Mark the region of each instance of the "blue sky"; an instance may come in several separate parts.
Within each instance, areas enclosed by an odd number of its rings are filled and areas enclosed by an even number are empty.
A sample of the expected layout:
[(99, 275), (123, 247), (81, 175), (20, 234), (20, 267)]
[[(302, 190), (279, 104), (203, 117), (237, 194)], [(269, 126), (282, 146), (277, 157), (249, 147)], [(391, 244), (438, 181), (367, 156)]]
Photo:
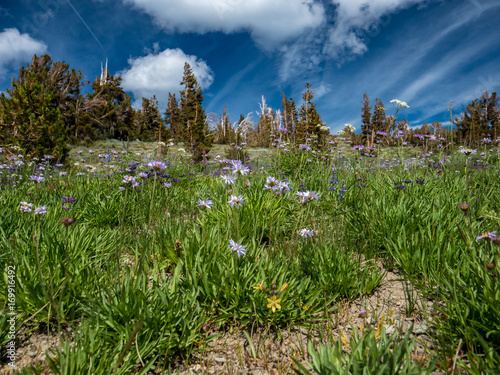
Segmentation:
[(335, 132), (350, 123), (360, 130), (361, 102), (365, 91), (373, 102), (376, 97), (381, 98), (390, 114), (395, 112), (389, 101), (396, 98), (407, 102), (411, 106), (397, 117), (407, 118), (413, 127), (436, 120), (446, 124), (449, 119), (448, 103), (453, 100), (455, 113), (462, 111), (467, 103), (480, 95), (483, 90), (500, 91), (500, 34), (498, 30), (500, 0), (150, 0), (1, 0), (0, 5), (0, 91), (5, 91), (21, 66), (26, 64), (34, 54), (49, 53), (54, 61), (65, 61), (92, 81), (100, 74), (101, 63), (108, 59), (109, 72), (123, 76), (123, 87), (140, 103), (142, 97), (158, 96), (160, 108), (166, 107), (168, 92), (178, 93), (185, 60), (189, 62), (204, 90), (206, 112), (221, 113), (225, 104), (234, 122), (240, 115), (252, 112), (252, 119), (256, 120), (262, 95), (273, 109), (280, 109), (283, 92), (300, 106), (305, 84), (309, 81), (315, 94), (314, 101), (324, 122)]

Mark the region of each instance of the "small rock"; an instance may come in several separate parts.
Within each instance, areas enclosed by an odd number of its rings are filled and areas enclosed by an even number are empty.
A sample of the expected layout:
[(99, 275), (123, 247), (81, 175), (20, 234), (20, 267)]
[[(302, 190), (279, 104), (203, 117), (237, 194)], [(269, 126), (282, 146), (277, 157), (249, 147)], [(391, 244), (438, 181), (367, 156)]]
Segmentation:
[(413, 333), (417, 335), (421, 335), (426, 333), (428, 331), (428, 327), (426, 323), (424, 322), (422, 323), (418, 323), (414, 325), (413, 329)]
[(213, 357), (214, 361), (219, 363), (223, 363), (227, 361), (226, 360), (225, 358), (217, 357)]

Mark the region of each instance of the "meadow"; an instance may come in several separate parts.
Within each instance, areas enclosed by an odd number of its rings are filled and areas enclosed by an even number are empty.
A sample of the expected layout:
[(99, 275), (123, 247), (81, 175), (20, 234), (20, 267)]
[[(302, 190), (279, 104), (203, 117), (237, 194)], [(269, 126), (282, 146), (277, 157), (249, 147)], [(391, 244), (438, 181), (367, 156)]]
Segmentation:
[[(232, 160), (223, 156), (229, 146), (218, 146), (208, 154), (206, 163), (192, 164), (182, 146), (166, 147), (152, 143), (107, 141), (92, 148), (73, 148), (68, 162), (63, 165), (52, 159), (28, 160), (19, 149), (0, 149), (0, 307), (0, 363), (6, 373), (53, 374), (342, 374), (499, 373), (500, 359), (500, 166), (498, 142), (477, 150), (453, 147), (430, 150), (404, 145), (375, 152), (350, 145), (339, 138), (321, 148), (311, 145), (288, 145), (272, 149), (252, 149), (239, 144)], [(14, 341), (16, 369), (9, 349)]]

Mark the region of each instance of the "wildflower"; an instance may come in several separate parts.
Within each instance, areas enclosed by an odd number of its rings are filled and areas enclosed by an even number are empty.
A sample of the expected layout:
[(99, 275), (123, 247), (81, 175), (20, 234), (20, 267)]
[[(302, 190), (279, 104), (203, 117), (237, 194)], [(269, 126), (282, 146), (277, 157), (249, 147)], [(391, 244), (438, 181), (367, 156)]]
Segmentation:
[(362, 310), (358, 313), (358, 317), (361, 318), (365, 318), (367, 316), (367, 312), (366, 310)]
[(290, 183), (285, 181), (279, 181), (277, 185), (273, 187), (273, 191), (280, 193), (285, 193), (292, 190), (291, 186), (290, 188)]
[(463, 211), (466, 212), (469, 208), (469, 204), (467, 203), (461, 203), (463, 204), (459, 204), (459, 208)]
[(33, 181), (35, 181), (39, 183), (44, 181), (44, 177), (42, 176), (31, 175), (29, 179)]
[(122, 183), (127, 184), (132, 184), (137, 181), (136, 180), (135, 177), (131, 176), (130, 176), (126, 175), (128, 176), (124, 176)]
[(162, 187), (170, 188), (172, 185), (171, 183), (166, 183), (162, 184)]
[(353, 148), (353, 150), (360, 150), (364, 149), (364, 145), (354, 145)]
[(38, 206), (35, 210), (35, 212), (34, 210), (35, 215), (46, 215), (47, 213), (46, 206)]
[(67, 174), (67, 172), (61, 172), (60, 171), (59, 176), (66, 176)]
[(126, 188), (121, 186), (120, 185), (119, 190), (124, 191), (125, 189)]
[(320, 194), (314, 191), (306, 191), (304, 192), (297, 192), (297, 195), (300, 197), (304, 200), (305, 199), (306, 201), (317, 200), (320, 198)]
[(94, 154), (96, 152), (92, 150), (89, 150), (89, 151), (90, 154)]
[(306, 228), (299, 230), (299, 234), (303, 237), (308, 237), (312, 238), (313, 234), (314, 236), (314, 231), (306, 229)]
[(232, 170), (235, 175), (238, 173), (239, 173), (242, 175), (247, 175), (250, 171), (250, 169), (241, 163), (238, 164), (234, 163), (232, 169)]
[(468, 148), (459, 148), (461, 149), (457, 152), (464, 154), (468, 156), (469, 155), (478, 153), (477, 152), (477, 150)]
[(245, 255), (246, 251), (245, 246), (242, 245), (235, 242), (234, 240), (230, 239), (228, 248), (237, 253), (238, 257), (242, 256), (240, 255)]
[(20, 210), (26, 213), (30, 213), (32, 210), (31, 211), (32, 204), (24, 201), (22, 201), (21, 203), (20, 201), (21, 206)]
[(235, 177), (231, 175), (222, 175), (221, 177), (224, 182), (224, 183), (229, 184), (234, 184), (236, 181), (236, 177)]
[(267, 298), (268, 303), (267, 307), (271, 309), (274, 314), (276, 310), (277, 309), (281, 309), (281, 305), (278, 303), (282, 300), (277, 298), (274, 294), (272, 297), (273, 298)]
[(305, 144), (301, 144), (300, 146), (299, 144), (299, 150), (304, 150), (308, 151), (312, 150), (310, 146)]
[(208, 200), (204, 201), (205, 200), (200, 200), (199, 199), (197, 207), (198, 206), (207, 207), (205, 208), (209, 209), (213, 208), (211, 206), (213, 205), (213, 201), (212, 200)]
[(244, 199), (246, 199), (242, 196), (239, 196), (231, 195), (229, 200), (228, 203), (231, 207), (236, 207), (237, 208), (241, 207), (244, 203)]
[(264, 284), (264, 281), (263, 281), (252, 288), (256, 289), (254, 290), (258, 290), (265, 291), (266, 289), (266, 288)]
[(156, 170), (161, 170), (166, 168), (166, 164), (162, 162), (154, 160), (151, 160), (147, 165), (147, 166)]
[(494, 232), (488, 232), (476, 237), (477, 242), (478, 241), (484, 239), (493, 239), (491, 238), (496, 237), (496, 231), (492, 231)]
[(73, 203), (75, 202), (75, 198), (74, 197), (70, 197), (64, 196), (62, 198), (62, 202), (65, 203)]

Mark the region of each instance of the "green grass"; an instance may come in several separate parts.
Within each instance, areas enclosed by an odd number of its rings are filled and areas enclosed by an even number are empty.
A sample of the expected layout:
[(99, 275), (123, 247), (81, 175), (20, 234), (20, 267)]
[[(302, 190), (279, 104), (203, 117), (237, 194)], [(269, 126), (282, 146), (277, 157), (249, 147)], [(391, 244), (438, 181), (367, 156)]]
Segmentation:
[[(171, 163), (158, 179), (137, 177), (138, 173), (149, 169), (139, 166), (134, 174), (141, 185), (135, 189), (122, 181), (131, 160), (155, 157), (155, 144), (131, 141), (127, 155), (118, 154), (123, 161), (103, 162), (96, 156), (109, 150), (123, 151), (122, 143), (111, 139), (89, 148), (74, 148), (69, 155), (75, 161), (82, 157), (96, 169), (78, 177), (82, 164), (57, 170), (46, 165), (41, 184), (28, 179), (36, 172), (29, 161), (15, 170), (3, 170), (0, 179), (0, 259), (2, 266), (0, 305), (8, 304), (8, 265), (16, 266), (15, 303), (18, 329), (53, 328), (59, 332), (69, 325), (76, 336), (48, 354), (50, 369), (57, 374), (108, 373), (144, 373), (159, 366), (168, 369), (177, 360), (204, 351), (215, 337), (211, 326), (223, 331), (235, 327), (265, 326), (277, 334), (290, 327), (326, 322), (345, 304), (370, 294), (379, 287), (386, 271), (398, 272), (407, 288), (406, 314), (424, 313), (410, 291), (416, 289), (435, 303), (436, 316), (428, 317), (435, 357), (426, 365), (414, 363), (411, 355), (413, 344), (408, 335), (388, 335), (367, 330), (347, 346), (331, 338), (317, 350), (311, 341), (306, 355), (313, 362), (296, 361), (296, 373), (344, 373), (374, 370), (409, 373), (430, 372), (437, 365), (444, 371), (451, 371), (450, 361), (475, 374), (492, 372), (500, 366), (500, 246), (489, 240), (475, 240), (482, 233), (500, 231), (499, 161), (491, 156), (488, 167), (475, 167), (476, 161), (465, 167), (463, 155), (452, 155), (453, 162), (439, 164), (440, 155), (424, 159), (407, 168), (398, 165), (398, 149), (384, 149), (380, 158), (393, 159), (393, 166), (381, 167), (376, 158), (362, 158), (342, 144), (345, 154), (293, 150), (289, 152), (248, 149), (253, 167), (257, 157), (260, 165), (248, 175), (238, 177), (235, 185), (225, 185), (220, 177), (205, 173), (201, 166), (192, 165), (179, 145), (170, 148), (165, 158)], [(264, 189), (268, 175), (281, 180), (287, 178), (292, 190), (282, 195)], [(20, 201), (48, 207), (46, 216), (20, 212)], [(320, 198), (301, 204), (297, 189), (319, 192)], [(227, 205), (231, 194), (244, 196), (246, 202), (238, 209)], [(245, 247), (246, 253), (240, 257), (228, 247), (231, 239)], [(76, 198), (70, 210), (63, 210), (62, 196)], [(198, 199), (214, 201), (211, 210), (197, 205)], [(215, 146), (208, 156), (223, 154), (227, 146)], [(298, 235), (302, 228), (315, 231), (311, 238)], [(65, 216), (77, 219), (68, 227), (60, 222)], [(0, 332), (6, 332), (9, 325), (3, 314)], [(1, 333), (0, 345), (6, 344), (10, 337)], [(459, 208), (459, 203), (470, 203), (466, 213)], [(404, 151), (406, 156), (422, 151), (413, 149)], [(60, 170), (69, 170), (68, 175), (59, 175)], [(5, 164), (14, 164), (3, 155)], [(223, 167), (216, 162), (211, 170)]]

